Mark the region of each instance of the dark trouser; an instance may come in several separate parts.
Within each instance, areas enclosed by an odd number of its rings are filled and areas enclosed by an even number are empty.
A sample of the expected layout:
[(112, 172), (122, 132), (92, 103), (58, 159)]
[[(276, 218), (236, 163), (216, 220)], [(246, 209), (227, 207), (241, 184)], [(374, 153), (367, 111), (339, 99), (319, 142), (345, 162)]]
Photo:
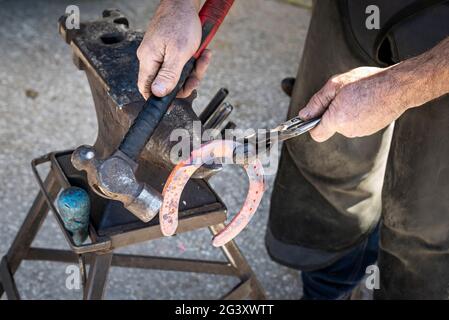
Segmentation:
[[(326, 143), (317, 144), (307, 134), (288, 141), (284, 147), (272, 197), (267, 239), (267, 247), (270, 254), (277, 261), (310, 273), (329, 268), (351, 254), (375, 229), (381, 218), (379, 255), (380, 289), (375, 291), (375, 298), (394, 299), (449, 299), (449, 141), (449, 97), (445, 97), (408, 111), (393, 125), (369, 137), (349, 139), (337, 134)], [(335, 1), (317, 1), (314, 10), (289, 112), (289, 117), (295, 116), (315, 92), (319, 90), (331, 76), (365, 64), (347, 44)]]
[[(328, 266), (314, 271), (302, 272), (303, 290), (303, 300), (344, 299), (348, 297), (353, 289), (357, 286), (361, 279), (365, 276), (367, 266), (375, 264), (378, 256), (379, 240), (379, 233), (377, 227), (366, 239), (352, 249), (342, 257)], [(369, 281), (370, 284), (375, 283), (374, 281)]]

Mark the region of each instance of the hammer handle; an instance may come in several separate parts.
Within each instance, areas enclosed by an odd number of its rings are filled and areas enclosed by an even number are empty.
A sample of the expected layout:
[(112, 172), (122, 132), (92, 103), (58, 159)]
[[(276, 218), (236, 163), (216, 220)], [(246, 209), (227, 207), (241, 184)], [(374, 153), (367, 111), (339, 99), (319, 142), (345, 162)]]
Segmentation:
[(196, 59), (200, 57), (202, 53), (211, 41), (228, 12), (234, 1), (235, 0), (207, 0), (201, 9), (199, 14), (202, 25), (202, 40), (199, 48), (192, 58), (186, 63), (183, 69), (179, 80), (173, 91), (167, 95), (161, 98), (153, 95), (145, 102), (140, 112), (136, 118), (119, 146), (119, 150), (124, 153), (130, 158), (137, 162), (139, 156), (157, 126), (183, 86), (186, 80), (193, 70), (195, 66)]

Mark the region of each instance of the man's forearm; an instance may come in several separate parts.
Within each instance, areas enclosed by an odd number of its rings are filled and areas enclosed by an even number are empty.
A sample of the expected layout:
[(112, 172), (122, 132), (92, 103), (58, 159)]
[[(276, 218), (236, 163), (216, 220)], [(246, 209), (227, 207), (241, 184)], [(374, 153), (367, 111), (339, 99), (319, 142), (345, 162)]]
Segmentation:
[(433, 48), (423, 54), (400, 63), (390, 68), (387, 73), (398, 81), (399, 87), (398, 93), (405, 109), (416, 107), (424, 104), (445, 94), (449, 93), (449, 36)]

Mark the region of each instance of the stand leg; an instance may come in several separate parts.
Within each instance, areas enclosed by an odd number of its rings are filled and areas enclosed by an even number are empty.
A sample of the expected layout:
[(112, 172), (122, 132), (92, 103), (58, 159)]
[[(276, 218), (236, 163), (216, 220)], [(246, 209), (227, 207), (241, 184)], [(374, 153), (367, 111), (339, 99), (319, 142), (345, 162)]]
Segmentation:
[(91, 264), (90, 264), (88, 277), (86, 285), (84, 289), (84, 300), (99, 300), (103, 299), (106, 284), (110, 267), (112, 261), (113, 251), (105, 253), (96, 253), (92, 258)]
[[(6, 263), (12, 278), (20, 265), (21, 262), (27, 254), (30, 247), (35, 237), (46, 217), (49, 209), (43, 193), (40, 190), (32, 205), (10, 248), (7, 253), (4, 263)], [(44, 182), (44, 186), (48, 193), (51, 199), (55, 198), (60, 189), (54, 174), (51, 170)], [(0, 297), (1, 297), (6, 286), (5, 281), (8, 280), (3, 279), (0, 288)]]
[[(230, 292), (225, 298), (229, 297), (236, 298), (238, 296), (234, 294), (237, 290), (241, 290), (243, 292), (250, 292), (249, 296), (254, 299), (266, 299), (266, 296), (264, 290), (259, 282), (256, 277), (253, 271), (237, 246), (234, 241), (231, 241), (221, 247), (222, 252), (223, 252), (227, 259), (236, 270), (239, 277), (242, 281), (239, 285)], [(222, 223), (217, 225), (209, 227), (209, 228), (213, 235), (218, 234), (226, 226)], [(248, 290), (248, 285), (250, 285), (250, 290)], [(244, 298), (243, 296), (241, 297), (238, 298)]]
[(2, 288), (6, 293), (7, 298), (10, 300), (19, 300), (20, 298), (15, 282), (8, 264), (6, 257), (3, 257), (0, 263), (0, 273), (2, 280)]

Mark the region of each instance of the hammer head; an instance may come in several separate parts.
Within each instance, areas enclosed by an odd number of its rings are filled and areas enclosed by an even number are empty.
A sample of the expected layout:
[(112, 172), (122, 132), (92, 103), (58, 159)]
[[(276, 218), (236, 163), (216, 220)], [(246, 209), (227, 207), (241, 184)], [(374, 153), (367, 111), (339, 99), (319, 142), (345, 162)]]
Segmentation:
[(86, 171), (89, 185), (97, 194), (105, 198), (122, 202), (125, 208), (144, 222), (148, 222), (158, 213), (162, 203), (162, 197), (160, 193), (149, 186), (137, 181), (134, 172), (136, 168), (136, 163), (119, 151), (115, 152), (112, 156), (104, 160), (97, 159), (94, 147), (84, 145), (77, 148), (72, 155), (72, 164), (78, 170), (82, 170)]

